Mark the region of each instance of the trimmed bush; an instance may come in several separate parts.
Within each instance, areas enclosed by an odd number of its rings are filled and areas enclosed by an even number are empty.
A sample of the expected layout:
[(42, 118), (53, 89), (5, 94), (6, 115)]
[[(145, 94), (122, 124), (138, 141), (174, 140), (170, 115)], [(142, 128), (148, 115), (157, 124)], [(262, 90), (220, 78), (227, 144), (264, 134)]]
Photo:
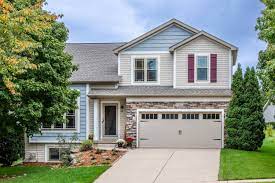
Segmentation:
[(11, 132), (4, 133), (0, 133), (0, 164), (3, 164), (3, 166), (8, 166), (12, 165), (13, 162), (23, 157), (24, 155), (24, 133), (19, 131), (9, 131)]
[(266, 127), (266, 136), (268, 137), (272, 137), (273, 135), (273, 126), (270, 124), (269, 123)]
[(80, 147), (80, 151), (86, 151), (94, 149), (93, 148), (93, 141), (89, 140), (84, 140), (86, 141), (83, 141)]

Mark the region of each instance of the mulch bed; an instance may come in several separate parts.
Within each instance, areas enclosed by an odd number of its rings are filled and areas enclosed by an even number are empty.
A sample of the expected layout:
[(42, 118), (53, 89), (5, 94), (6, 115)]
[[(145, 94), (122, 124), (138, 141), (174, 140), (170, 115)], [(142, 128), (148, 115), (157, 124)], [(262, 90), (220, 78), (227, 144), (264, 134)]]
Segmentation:
[(74, 155), (76, 156), (77, 162), (73, 166), (83, 166), (100, 165), (110, 165), (126, 153), (125, 151), (114, 150), (108, 150), (94, 149), (88, 151), (75, 153)]

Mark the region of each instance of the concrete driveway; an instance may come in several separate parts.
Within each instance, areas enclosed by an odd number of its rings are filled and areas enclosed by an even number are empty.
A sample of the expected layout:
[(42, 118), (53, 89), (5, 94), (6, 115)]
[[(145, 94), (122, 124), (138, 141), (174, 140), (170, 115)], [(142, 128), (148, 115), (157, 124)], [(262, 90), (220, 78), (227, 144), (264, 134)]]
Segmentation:
[(216, 182), (218, 178), (220, 149), (136, 149), (129, 152), (125, 155), (108, 170), (97, 179), (96, 183), (182, 183), (186, 182), (190, 183), (205, 182)]

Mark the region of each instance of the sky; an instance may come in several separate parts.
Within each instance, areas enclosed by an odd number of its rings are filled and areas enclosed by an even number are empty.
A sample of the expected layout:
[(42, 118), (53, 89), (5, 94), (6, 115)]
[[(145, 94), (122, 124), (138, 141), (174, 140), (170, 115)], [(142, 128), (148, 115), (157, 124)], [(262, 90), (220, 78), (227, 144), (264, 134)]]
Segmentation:
[(144, 33), (169, 20), (175, 18), (199, 30), (203, 30), (220, 38), (238, 47), (239, 50), (237, 62), (242, 64), (243, 68), (250, 66), (256, 66), (258, 58), (258, 52), (265, 48), (265, 43), (257, 39), (257, 33), (255, 30), (256, 19), (261, 15), (261, 11), (264, 7), (262, 3), (258, 0), (77, 0), (47, 0), (48, 4), (45, 9), (58, 14), (62, 14), (65, 16), (59, 21), (63, 21), (69, 30), (69, 38), (68, 42), (78, 43), (83, 42), (127, 42)]

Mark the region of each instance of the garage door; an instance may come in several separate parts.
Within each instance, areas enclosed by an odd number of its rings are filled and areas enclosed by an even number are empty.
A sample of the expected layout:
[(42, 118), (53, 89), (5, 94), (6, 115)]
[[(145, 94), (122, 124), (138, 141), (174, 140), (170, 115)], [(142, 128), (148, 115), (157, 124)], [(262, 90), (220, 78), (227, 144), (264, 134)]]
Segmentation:
[(139, 130), (139, 147), (162, 148), (221, 148), (222, 130), (222, 122), (220, 113), (140, 113)]

